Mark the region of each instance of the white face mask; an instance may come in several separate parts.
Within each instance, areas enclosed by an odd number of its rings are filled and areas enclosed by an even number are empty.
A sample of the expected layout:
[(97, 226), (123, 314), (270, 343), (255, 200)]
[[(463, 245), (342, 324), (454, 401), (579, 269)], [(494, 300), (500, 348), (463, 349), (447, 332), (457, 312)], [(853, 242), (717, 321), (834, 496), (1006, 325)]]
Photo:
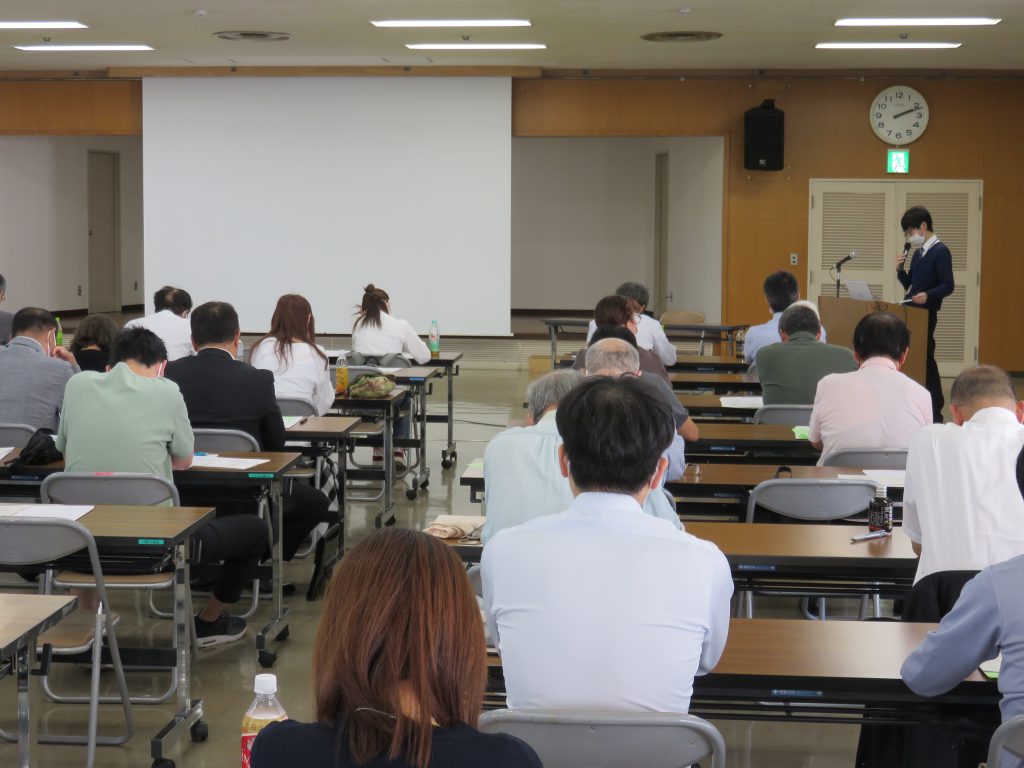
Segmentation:
[(924, 244), (926, 239), (924, 235), (919, 232), (915, 232), (908, 238), (908, 242), (915, 248), (921, 248)]

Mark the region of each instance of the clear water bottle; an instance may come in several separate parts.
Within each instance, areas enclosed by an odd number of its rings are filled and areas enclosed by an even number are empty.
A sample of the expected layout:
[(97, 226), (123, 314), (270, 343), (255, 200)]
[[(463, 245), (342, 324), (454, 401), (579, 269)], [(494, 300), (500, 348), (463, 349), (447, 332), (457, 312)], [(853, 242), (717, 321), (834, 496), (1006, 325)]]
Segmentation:
[(428, 346), (432, 359), (438, 359), (440, 352), (440, 337), (438, 324), (436, 320), (432, 320), (429, 335)]
[(891, 532), (893, 527), (893, 503), (887, 496), (887, 487), (879, 485), (875, 497), (870, 501), (868, 513), (868, 526), (870, 531), (882, 531)]
[(253, 743), (261, 730), (271, 723), (283, 720), (287, 718), (285, 710), (277, 698), (277, 680), (275, 674), (257, 674), (254, 683), (255, 699), (243, 717), (241, 732), (241, 768), (249, 768)]

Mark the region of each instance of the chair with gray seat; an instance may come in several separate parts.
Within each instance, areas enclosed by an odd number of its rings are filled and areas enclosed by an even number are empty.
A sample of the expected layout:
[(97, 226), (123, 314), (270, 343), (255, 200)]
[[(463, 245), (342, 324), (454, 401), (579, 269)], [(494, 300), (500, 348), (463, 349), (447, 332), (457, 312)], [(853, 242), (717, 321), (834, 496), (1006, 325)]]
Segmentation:
[[(38, 742), (70, 745), (83, 744), (87, 746), (87, 766), (91, 768), (95, 762), (96, 745), (113, 746), (127, 743), (134, 735), (134, 718), (117, 639), (115, 624), (110, 611), (107, 591), (94, 537), (81, 523), (62, 519), (23, 517), (0, 517), (0, 564), (19, 568), (43, 565), (48, 569), (44, 583), (49, 586), (53, 563), (61, 559), (85, 551), (89, 565), (93, 588), (98, 592), (99, 610), (76, 622), (75, 618), (85, 612), (77, 611), (38, 639), (43, 651), (44, 666), (48, 663), (50, 649), (60, 644), (69, 631), (69, 625), (77, 624), (71, 631), (80, 636), (88, 636), (91, 649), (91, 661), (89, 695), (85, 697), (67, 697), (63, 700), (72, 703), (87, 703), (89, 707), (87, 735), (39, 734)], [(125, 731), (118, 735), (98, 736), (99, 703), (120, 703), (125, 721)], [(110, 653), (110, 664), (115, 675), (118, 696), (105, 697), (100, 695), (100, 677), (102, 666), (102, 638), (105, 634)], [(0, 736), (8, 740), (17, 739), (1, 729)]]
[(478, 728), (485, 733), (505, 733), (523, 740), (533, 748), (545, 768), (576, 768), (580, 766), (591, 768), (677, 768), (694, 764), (707, 768), (725, 768), (726, 750), (723, 737), (714, 725), (701, 718), (687, 714), (640, 712), (600, 712), (545, 710), (498, 710), (482, 714)]
[(32, 426), (21, 424), (0, 424), (0, 446), (17, 448), (18, 449), (24, 448), (36, 430)]
[(758, 409), (754, 415), (754, 424), (774, 424), (792, 426), (809, 426), (812, 406), (808, 405), (766, 405)]
[(906, 470), (908, 450), (899, 448), (855, 448), (836, 451), (828, 456), (824, 462), (824, 466), (840, 466), (876, 469)]
[(277, 398), (277, 402), (283, 416), (288, 417), (305, 417), (318, 415), (317, 409), (313, 403), (303, 398)]
[[(1018, 760), (1024, 759), (1024, 715), (1018, 715), (1002, 723), (996, 730), (991, 738), (986, 765), (990, 768), (998, 768), (1002, 765), (1000, 761), (1006, 752)], [(1008, 764), (1016, 765), (1016, 761), (1012, 761)]]

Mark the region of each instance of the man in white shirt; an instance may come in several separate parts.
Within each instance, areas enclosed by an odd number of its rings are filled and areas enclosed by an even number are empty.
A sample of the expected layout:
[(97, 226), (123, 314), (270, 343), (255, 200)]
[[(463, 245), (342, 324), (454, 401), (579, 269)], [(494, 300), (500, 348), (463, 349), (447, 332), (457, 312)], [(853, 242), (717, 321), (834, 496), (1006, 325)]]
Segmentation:
[[(638, 347), (653, 351), (665, 367), (669, 367), (677, 362), (677, 351), (675, 347), (668, 339), (660, 322), (645, 313), (649, 303), (649, 292), (646, 286), (635, 282), (626, 282), (616, 288), (615, 294), (635, 301), (641, 307), (638, 315), (636, 337)], [(591, 320), (588, 328), (587, 341), (588, 345), (597, 328), (596, 322)]]
[[(584, 381), (584, 376), (577, 370), (564, 369), (551, 372), (531, 383), (527, 389), (528, 427), (508, 429), (494, 437), (487, 446), (484, 457), (485, 501), (486, 518), (481, 537), (484, 545), (501, 530), (519, 525), (538, 517), (560, 513), (573, 502), (568, 480), (560, 473), (558, 462), (558, 448), (561, 443), (555, 420), (558, 403), (575, 387)], [(644, 512), (671, 521), (676, 528), (682, 528), (674, 506), (664, 493), (649, 494), (644, 506)]]
[(854, 356), (859, 366), (856, 372), (826, 375), (818, 384), (809, 425), (809, 438), (813, 445), (822, 451), (821, 464), (834, 452), (845, 449), (908, 448), (915, 432), (932, 423), (931, 397), (925, 388), (900, 372), (909, 348), (910, 334), (904, 322), (894, 315), (876, 311), (861, 319), (854, 331)]
[(642, 512), (641, 503), (659, 487), (667, 462), (661, 455), (673, 438), (670, 408), (662, 400), (650, 397), (636, 376), (590, 378), (567, 394), (556, 411), (556, 423), (564, 443), (558, 448), (560, 472), (568, 479), (574, 499), (567, 511), (502, 531), (484, 549), (481, 567), (484, 607), (489, 633), (502, 657), (509, 709), (533, 708), (687, 712), (694, 677), (715, 667), (726, 644), (733, 587), (729, 565), (719, 549)]
[(125, 329), (134, 328), (145, 328), (153, 332), (164, 342), (170, 362), (193, 355), (194, 351), (191, 338), (191, 328), (188, 316), (193, 306), (191, 296), (185, 290), (164, 285), (153, 296), (154, 314), (133, 320), (125, 324)]
[[(770, 320), (762, 324), (751, 326), (746, 332), (744, 338), (744, 358), (746, 363), (751, 366), (755, 364), (757, 351), (766, 346), (780, 342), (779, 323), (782, 313), (789, 307), (799, 301), (799, 288), (795, 276), (790, 272), (782, 270), (771, 274), (764, 280), (763, 291), (772, 315)], [(827, 332), (822, 326), (820, 340), (827, 343)], [(803, 302), (815, 310), (818, 314), (818, 308), (811, 302)]]
[(920, 557), (915, 581), (942, 570), (978, 570), (1024, 553), (1024, 503), (1017, 485), (1015, 462), (1024, 444), (1024, 403), (1017, 402), (1012, 381), (1005, 371), (987, 364), (963, 371), (952, 386), (950, 408), (955, 424), (933, 425), (919, 431), (911, 441), (906, 474), (903, 528)]

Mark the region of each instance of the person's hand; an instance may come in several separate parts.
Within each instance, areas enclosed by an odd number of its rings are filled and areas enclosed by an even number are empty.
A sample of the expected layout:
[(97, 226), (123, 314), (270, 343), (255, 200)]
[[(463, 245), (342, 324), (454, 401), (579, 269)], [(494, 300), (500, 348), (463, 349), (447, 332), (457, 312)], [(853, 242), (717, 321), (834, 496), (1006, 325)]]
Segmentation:
[(923, 292), (919, 292), (912, 297), (912, 301), (916, 304), (926, 304), (928, 297), (927, 293)]
[(62, 346), (57, 346), (53, 348), (52, 356), (64, 361), (73, 366), (77, 365), (77, 361), (71, 352)]
[(898, 254), (896, 263), (898, 269), (902, 269), (904, 265), (907, 258), (907, 253), (902, 252)]

